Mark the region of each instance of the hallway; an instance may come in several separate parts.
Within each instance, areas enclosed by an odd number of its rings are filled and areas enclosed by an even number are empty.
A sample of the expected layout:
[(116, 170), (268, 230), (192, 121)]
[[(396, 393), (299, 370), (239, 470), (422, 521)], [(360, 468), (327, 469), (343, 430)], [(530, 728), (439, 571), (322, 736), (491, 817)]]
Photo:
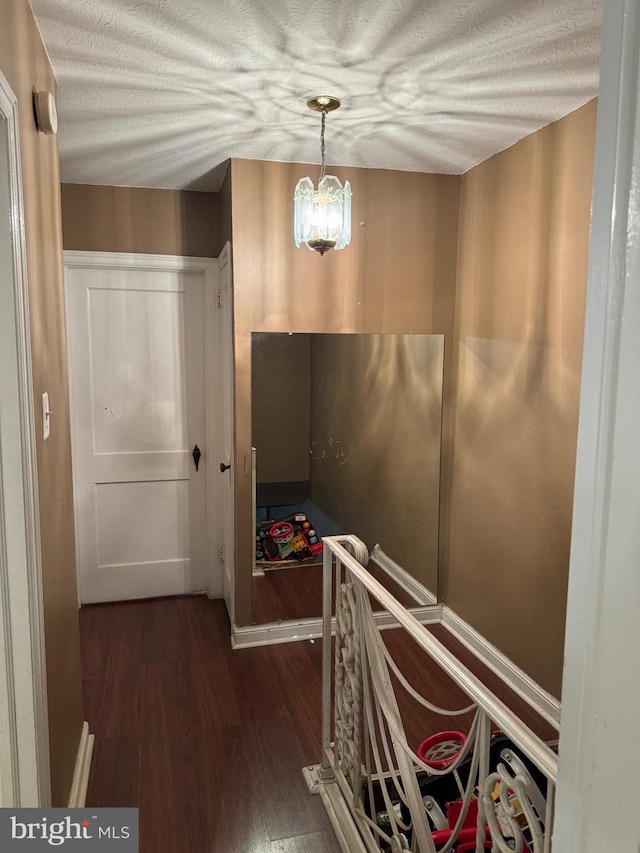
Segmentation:
[(232, 652), (229, 643), (229, 626), (224, 603), (199, 596), (82, 607), (81, 620), (85, 711), (96, 740), (87, 806), (138, 806), (140, 810), (140, 853), (331, 853), (340, 851), (319, 797), (310, 797), (302, 775), (302, 766), (319, 761), (320, 741), (321, 643), (295, 643)]
[[(140, 853), (338, 853), (339, 848), (319, 797), (309, 795), (301, 770), (305, 765), (319, 762), (321, 734), (321, 642), (298, 642), (232, 651), (229, 642), (229, 625), (224, 602), (200, 596), (85, 606), (80, 611), (85, 712), (96, 741), (87, 800), (87, 806), (137, 806), (140, 810)], [(420, 653), (403, 631), (385, 631), (385, 639), (413, 685), (446, 707), (463, 707), (465, 698), (436, 665)], [(553, 738), (555, 733), (439, 625), (430, 629), (541, 737)], [(450, 727), (450, 720), (401, 700), (406, 731), (416, 745), (427, 734)], [(472, 717), (464, 715), (457, 723), (465, 731)]]

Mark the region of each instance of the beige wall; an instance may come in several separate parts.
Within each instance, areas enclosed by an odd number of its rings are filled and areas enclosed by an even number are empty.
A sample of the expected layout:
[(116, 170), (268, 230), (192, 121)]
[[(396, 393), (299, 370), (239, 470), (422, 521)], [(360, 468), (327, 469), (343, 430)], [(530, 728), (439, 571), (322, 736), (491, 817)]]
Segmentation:
[(376, 543), (393, 559), (433, 593), (437, 593), (443, 360), (443, 337), (434, 335), (313, 335), (311, 341), (311, 440), (316, 449), (311, 458), (311, 500), (345, 532), (357, 534), (371, 550)]
[(177, 255), (204, 257), (217, 257), (225, 242), (228, 229), (223, 229), (223, 200), (221, 194), (160, 189), (62, 184), (63, 239), (65, 250), (99, 251)]
[(263, 483), (304, 482), (309, 480), (311, 369), (310, 337), (306, 335), (277, 335), (267, 334), (254, 341), (252, 348), (252, 443), (256, 450), (256, 482)]
[(532, 135), (465, 174), (462, 179), (454, 352), (453, 462), (450, 481), (449, 530), (444, 592), (445, 602), (553, 694), (560, 693), (585, 302), (596, 106), (594, 102)]
[[(451, 338), (453, 326), (459, 183), (459, 177), (376, 170), (332, 168), (341, 179), (349, 178), (353, 192), (353, 239), (350, 248), (321, 257), (305, 248), (296, 249), (293, 240), (293, 189), (301, 176), (318, 173), (318, 166), (232, 159), (231, 171), (233, 238), (236, 392), (236, 449), (237, 623), (248, 624), (251, 618), (251, 507), (249, 455), (251, 443), (251, 331), (262, 331), (439, 333)], [(447, 359), (445, 355), (445, 408), (448, 404)]]
[(219, 192), (219, 206), (220, 236), (219, 243), (221, 250), (226, 243), (232, 241), (232, 198), (231, 175), (230, 161), (228, 161), (227, 170)]
[(51, 436), (44, 444), (36, 431), (41, 529), (47, 674), (53, 803), (59, 807), (67, 804), (83, 720), (81, 673), (77, 603), (66, 354), (63, 295), (61, 220), (57, 138), (37, 133), (33, 120), (32, 93), (33, 89), (55, 91), (55, 80), (27, 0), (3, 0), (0, 30), (0, 67), (18, 99), (30, 302), (32, 355), (36, 424), (40, 417), (40, 397), (45, 390), (49, 392), (53, 416)]

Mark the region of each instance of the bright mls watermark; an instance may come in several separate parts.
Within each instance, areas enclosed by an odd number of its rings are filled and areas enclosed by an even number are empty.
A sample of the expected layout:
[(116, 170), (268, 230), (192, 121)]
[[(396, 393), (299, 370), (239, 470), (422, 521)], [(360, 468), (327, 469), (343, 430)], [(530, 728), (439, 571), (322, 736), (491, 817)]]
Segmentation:
[(138, 853), (138, 809), (131, 808), (77, 809), (37, 809), (33, 808), (15, 809), (0, 809), (0, 851), (10, 853), (27, 853), (57, 849), (65, 851), (98, 851), (118, 853)]

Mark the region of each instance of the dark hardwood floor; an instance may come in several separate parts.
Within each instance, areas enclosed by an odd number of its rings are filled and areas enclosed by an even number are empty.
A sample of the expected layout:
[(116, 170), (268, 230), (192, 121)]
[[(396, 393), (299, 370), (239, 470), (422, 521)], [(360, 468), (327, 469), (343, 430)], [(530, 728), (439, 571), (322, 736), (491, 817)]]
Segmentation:
[[(87, 802), (89, 806), (136, 806), (140, 808), (141, 853), (330, 853), (339, 849), (319, 797), (309, 795), (300, 769), (320, 760), (322, 642), (297, 642), (237, 651), (230, 650), (228, 617), (223, 603), (198, 596), (82, 607), (81, 611), (85, 712), (96, 741)], [(453, 709), (468, 704), (461, 692), (399, 629), (383, 632), (387, 644), (409, 681), (434, 702)], [(433, 630), (542, 736), (554, 737), (528, 708), (477, 662), (438, 625)], [(403, 697), (400, 704), (409, 741), (417, 746), (427, 734), (452, 727), (453, 719), (437, 716)], [(469, 714), (453, 725), (465, 732), (470, 722)]]
[(81, 611), (85, 711), (96, 740), (87, 804), (91, 806), (139, 806), (142, 853), (316, 853), (339, 850), (319, 796), (310, 796), (300, 770), (320, 758), (321, 644), (297, 643), (232, 652), (229, 641), (229, 623), (223, 603), (202, 597), (191, 597), (84, 607)]

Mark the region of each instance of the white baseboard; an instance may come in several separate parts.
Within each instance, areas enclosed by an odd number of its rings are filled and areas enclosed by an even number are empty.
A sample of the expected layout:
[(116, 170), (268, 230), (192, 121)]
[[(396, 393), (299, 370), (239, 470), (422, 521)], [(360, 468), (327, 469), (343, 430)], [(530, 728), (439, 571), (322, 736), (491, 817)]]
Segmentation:
[(322, 618), (310, 618), (309, 619), (289, 620), (245, 626), (232, 625), (231, 643), (233, 650), (280, 643), (319, 639), (322, 635)]
[[(496, 647), (446, 605), (433, 603), (409, 609), (422, 624), (441, 624), (481, 662), (502, 679), (504, 683), (525, 701), (544, 719), (557, 729), (560, 721), (560, 701), (543, 688)], [(231, 638), (232, 648), (239, 649), (288, 642), (318, 639), (322, 637), (322, 617), (275, 622), (241, 627), (234, 625)], [(411, 594), (403, 569), (392, 562), (376, 545), (371, 557), (383, 567), (395, 581)], [(380, 629), (399, 627), (389, 612), (381, 612), (373, 616)], [(428, 592), (419, 584), (422, 595)]]
[(69, 800), (68, 808), (83, 808), (85, 805), (95, 738), (95, 736), (89, 733), (89, 724), (84, 722), (80, 739)]
[(502, 679), (510, 688), (530, 705), (555, 728), (559, 728), (560, 714), (560, 701), (546, 691), (504, 654), (447, 606), (443, 606), (441, 624), (485, 665)]
[[(323, 626), (321, 617), (296, 620), (289, 620), (241, 627), (234, 624), (232, 630), (231, 643), (233, 650), (280, 643), (320, 639), (323, 633)], [(441, 609), (439, 605), (410, 608), (410, 612), (423, 624), (438, 624), (441, 620)], [(399, 627), (397, 621), (387, 612), (374, 613), (374, 619), (381, 630)]]
[(378, 564), (392, 579), (395, 583), (407, 592), (418, 605), (423, 606), (433, 605), (437, 604), (437, 597), (403, 568), (388, 556), (381, 548), (379, 544), (376, 544), (371, 552), (370, 559)]
[(367, 849), (358, 831), (344, 797), (341, 792), (337, 782), (321, 781), (319, 774), (320, 764), (303, 768), (303, 775), (311, 794), (319, 794), (321, 798), (342, 853), (367, 853)]

